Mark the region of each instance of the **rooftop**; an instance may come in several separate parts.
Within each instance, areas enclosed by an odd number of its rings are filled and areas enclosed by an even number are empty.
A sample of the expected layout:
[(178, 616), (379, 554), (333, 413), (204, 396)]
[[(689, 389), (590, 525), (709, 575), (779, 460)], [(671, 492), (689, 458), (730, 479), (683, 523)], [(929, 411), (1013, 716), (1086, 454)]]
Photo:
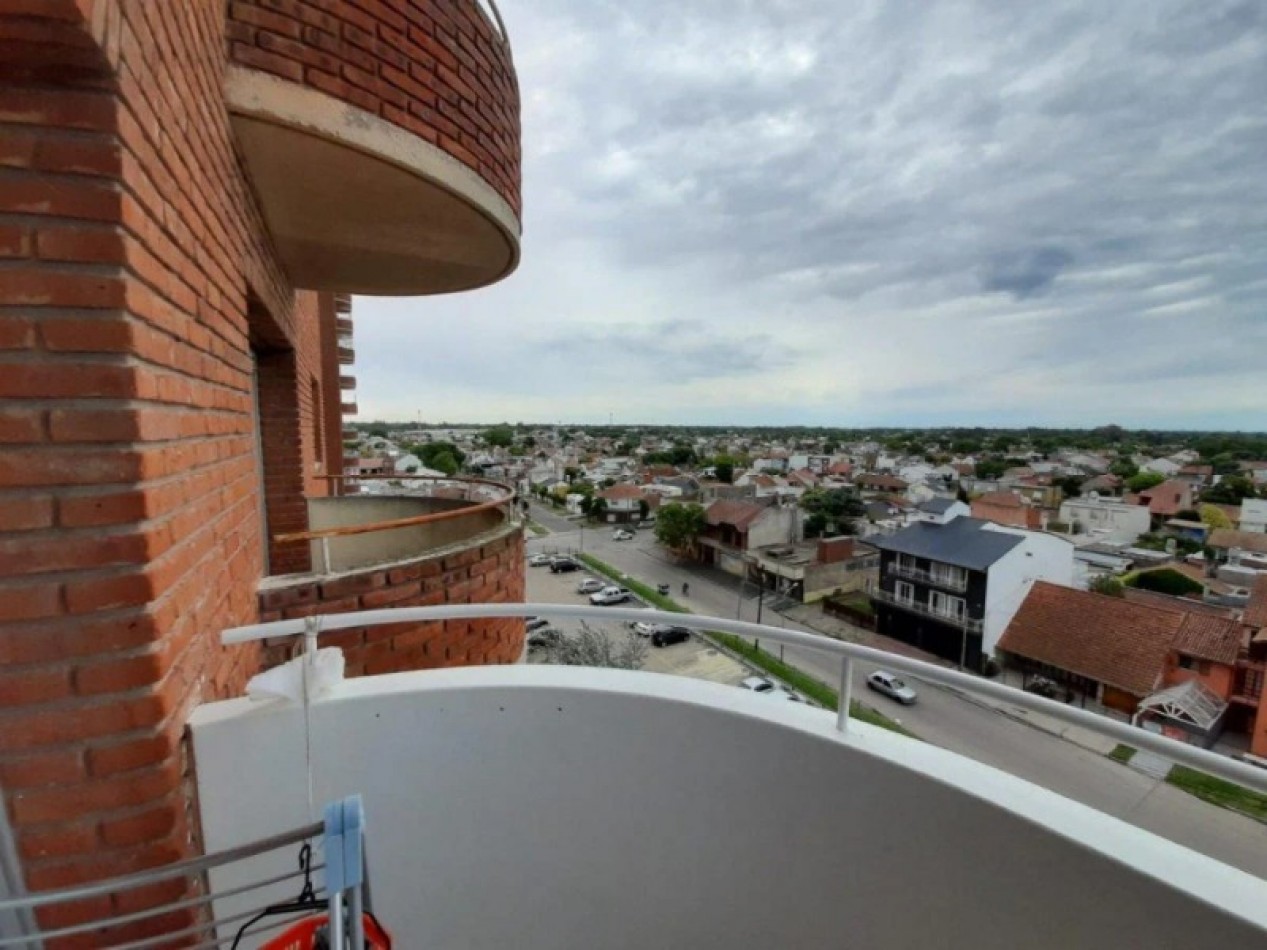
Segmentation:
[(959, 517), (945, 524), (918, 522), (886, 538), (872, 539), (872, 543), (879, 549), (921, 557), (974, 570), (984, 570), (1022, 543), (1022, 537), (1015, 534), (987, 529), (987, 521), (969, 517)]

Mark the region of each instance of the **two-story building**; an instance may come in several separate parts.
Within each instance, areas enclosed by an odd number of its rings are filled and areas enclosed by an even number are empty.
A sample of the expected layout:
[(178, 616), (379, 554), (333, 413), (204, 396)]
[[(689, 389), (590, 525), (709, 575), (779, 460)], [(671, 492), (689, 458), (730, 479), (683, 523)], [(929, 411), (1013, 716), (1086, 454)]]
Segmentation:
[(1267, 499), (1244, 499), (1241, 503), (1239, 525), (1240, 531), (1262, 534), (1267, 534)]
[(1140, 505), (1129, 504), (1118, 498), (1092, 494), (1066, 499), (1060, 506), (1060, 519), (1074, 535), (1086, 535), (1098, 541), (1114, 543), (1131, 543), (1150, 530), (1151, 516), (1148, 508)]
[(710, 505), (705, 511), (705, 527), (696, 541), (701, 561), (740, 576), (748, 574), (746, 556), (749, 551), (773, 545), (790, 544), (800, 539), (800, 514), (797, 507), (780, 505), (774, 498), (743, 500), (719, 500)]
[(877, 612), (877, 631), (972, 669), (981, 669), (985, 659), (992, 655), (999, 638), (1033, 582), (1042, 579), (1065, 585), (1073, 584), (1073, 544), (1054, 535), (1005, 526), (969, 517), (957, 517), (945, 523), (917, 522), (891, 536), (868, 539), (881, 553), (880, 577), (871, 594)]
[(627, 523), (640, 521), (643, 517), (643, 512), (659, 505), (661, 496), (654, 494), (648, 494), (641, 488), (628, 484), (618, 484), (597, 493), (596, 497), (603, 499), (606, 504), (606, 512), (603, 519), (608, 523)]

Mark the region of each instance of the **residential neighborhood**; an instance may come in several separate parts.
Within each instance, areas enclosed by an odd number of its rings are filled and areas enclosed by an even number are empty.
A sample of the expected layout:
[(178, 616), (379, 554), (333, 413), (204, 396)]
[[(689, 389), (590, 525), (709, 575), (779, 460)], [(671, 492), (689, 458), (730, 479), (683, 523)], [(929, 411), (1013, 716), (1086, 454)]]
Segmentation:
[[(428, 480), (458, 470), (514, 485), (522, 495), (581, 522), (653, 532), (681, 563), (722, 572), (783, 607), (851, 617), (877, 635), (963, 669), (1058, 694), (1089, 708), (1267, 764), (1267, 718), (1258, 716), (1267, 665), (1267, 635), (1259, 637), (1267, 594), (1267, 465), (1209, 446), (1203, 454), (1182, 437), (1156, 451), (1110, 443), (1097, 447), (1003, 434), (892, 434), (850, 439), (842, 434), (543, 426), (392, 426), (356, 424), (345, 446), (347, 473), (419, 477), (361, 481), (362, 490), (443, 491)], [(699, 512), (684, 534), (673, 533), (682, 509)], [(1178, 709), (1200, 702), (1201, 722)]]

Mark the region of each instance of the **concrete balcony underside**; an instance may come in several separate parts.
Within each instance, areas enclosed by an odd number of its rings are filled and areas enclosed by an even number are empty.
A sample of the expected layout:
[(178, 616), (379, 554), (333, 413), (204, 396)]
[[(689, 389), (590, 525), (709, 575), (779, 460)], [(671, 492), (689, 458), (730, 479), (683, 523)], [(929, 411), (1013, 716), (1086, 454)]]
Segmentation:
[(312, 88), (237, 65), (229, 70), (227, 93), (235, 131), (280, 256), (298, 287), (383, 295), (437, 294), (467, 290), (496, 282), (514, 270), (519, 256), (519, 221), (509, 205), (477, 172), (411, 131)]

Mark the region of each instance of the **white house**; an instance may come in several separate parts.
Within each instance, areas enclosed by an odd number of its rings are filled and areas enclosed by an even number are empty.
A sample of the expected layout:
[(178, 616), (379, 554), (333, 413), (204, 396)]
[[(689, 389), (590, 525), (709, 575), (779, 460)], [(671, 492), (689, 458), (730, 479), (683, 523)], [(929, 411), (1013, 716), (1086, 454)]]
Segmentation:
[(1246, 532), (1267, 533), (1267, 499), (1243, 499), (1241, 505), (1241, 510), (1239, 526), (1239, 530)]
[(1073, 533), (1086, 535), (1090, 539), (1115, 543), (1130, 543), (1150, 530), (1150, 514), (1148, 506), (1128, 504), (1119, 498), (1099, 496), (1093, 492), (1086, 496), (1063, 500), (1060, 510), (1060, 521), (1068, 525)]
[(1168, 479), (1177, 474), (1182, 466), (1178, 463), (1167, 458), (1151, 459), (1141, 466), (1141, 471), (1151, 472), (1162, 475)]

